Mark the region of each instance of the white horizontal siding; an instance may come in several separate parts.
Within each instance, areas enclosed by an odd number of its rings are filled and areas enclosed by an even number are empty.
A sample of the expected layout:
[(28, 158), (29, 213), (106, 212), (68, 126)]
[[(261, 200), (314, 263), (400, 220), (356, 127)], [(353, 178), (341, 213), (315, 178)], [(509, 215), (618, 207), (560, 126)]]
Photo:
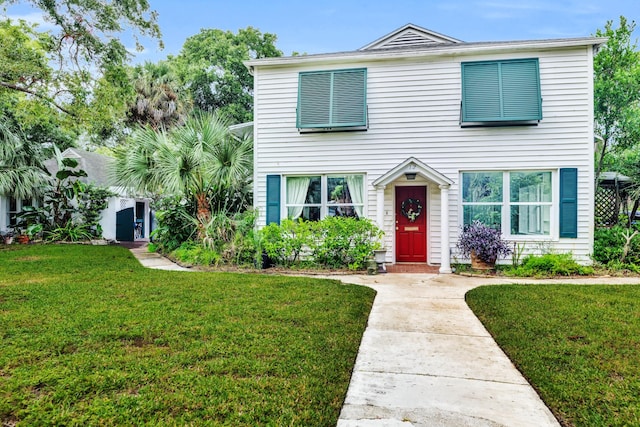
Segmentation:
[[(367, 97), (369, 126), (366, 132), (299, 133), (295, 126), (297, 99), (298, 73), (321, 68), (305, 66), (259, 68), (255, 74), (255, 114), (256, 164), (255, 203), (260, 211), (259, 224), (264, 224), (265, 184), (267, 174), (367, 173), (367, 216), (376, 219), (376, 192), (371, 183), (409, 157), (415, 157), (453, 181), (450, 193), (450, 240), (454, 245), (459, 231), (459, 173), (465, 170), (540, 169), (557, 169), (563, 167), (577, 167), (579, 171), (579, 239), (556, 239), (554, 245), (559, 250), (572, 250), (576, 256), (585, 259), (592, 250), (590, 242), (593, 209), (591, 61), (589, 49), (581, 48), (524, 52), (517, 54), (430, 57), (426, 59), (386, 60), (327, 66), (324, 70), (367, 67)], [(467, 61), (539, 57), (543, 118), (538, 126), (479, 128), (461, 128), (459, 124), (461, 94), (460, 63)], [(429, 189), (429, 261), (437, 263), (440, 258), (440, 194), (438, 187), (431, 185)], [(393, 248), (394, 223), (393, 212), (394, 188), (390, 186), (385, 189), (384, 224), (387, 248)]]

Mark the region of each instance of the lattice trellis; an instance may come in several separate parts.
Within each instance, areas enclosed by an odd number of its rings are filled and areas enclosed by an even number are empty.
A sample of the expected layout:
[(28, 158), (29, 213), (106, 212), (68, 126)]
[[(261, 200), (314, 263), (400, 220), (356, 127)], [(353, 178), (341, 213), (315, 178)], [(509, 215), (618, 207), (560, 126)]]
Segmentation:
[(614, 225), (618, 222), (618, 218), (620, 211), (621, 199), (618, 191), (613, 187), (598, 186), (595, 196), (595, 218), (596, 226), (605, 227), (609, 227)]
[(130, 207), (133, 207), (133, 201), (129, 199), (120, 198), (120, 210), (123, 210)]

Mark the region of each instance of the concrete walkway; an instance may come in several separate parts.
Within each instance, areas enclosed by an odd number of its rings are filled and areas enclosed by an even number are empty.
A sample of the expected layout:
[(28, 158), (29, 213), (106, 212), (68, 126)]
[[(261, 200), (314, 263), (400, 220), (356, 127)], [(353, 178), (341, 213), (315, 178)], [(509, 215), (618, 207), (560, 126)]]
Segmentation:
[[(464, 298), (467, 291), (483, 284), (516, 283), (566, 283), (585, 284), (640, 283), (639, 278), (613, 278), (545, 280), (490, 278), (472, 278), (453, 275), (403, 274), (388, 274), (375, 276), (357, 275), (325, 276), (345, 282), (368, 286), (378, 291), (360, 347), (345, 401), (338, 422), (337, 427), (394, 427), (429, 426), (464, 427), (503, 426), (532, 427), (559, 426), (558, 422), (533, 389), (502, 351), (466, 304)], [(145, 267), (189, 271), (156, 254), (147, 253), (145, 247), (130, 249)]]
[(183, 267), (182, 267), (163, 256), (157, 253), (149, 252), (147, 248), (147, 243), (143, 242), (139, 244), (135, 243), (124, 244), (122, 245), (128, 248), (144, 267), (163, 270), (180, 271), (192, 271)]
[(472, 278), (449, 275), (388, 274), (375, 276), (339, 276), (331, 277), (347, 283), (355, 283), (372, 287), (378, 292), (363, 336), (348, 392), (338, 422), (338, 427), (425, 426), (536, 426), (559, 426), (558, 422), (536, 393), (499, 347), (465, 303), (464, 296), (468, 290), (484, 284), (513, 283), (583, 283), (587, 284), (640, 283), (639, 278), (601, 278), (576, 281), (571, 279), (538, 281), (522, 279)]

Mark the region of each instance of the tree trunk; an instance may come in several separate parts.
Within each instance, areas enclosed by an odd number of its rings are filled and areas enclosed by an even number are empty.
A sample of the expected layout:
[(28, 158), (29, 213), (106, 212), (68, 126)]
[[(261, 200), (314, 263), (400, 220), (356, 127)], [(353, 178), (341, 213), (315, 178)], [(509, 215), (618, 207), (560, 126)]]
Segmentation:
[(197, 209), (196, 217), (198, 221), (197, 228), (198, 236), (199, 240), (203, 240), (206, 236), (206, 227), (209, 222), (211, 218), (211, 211), (209, 202), (206, 193), (199, 193), (194, 196), (196, 197)]
[(624, 263), (625, 260), (628, 254), (631, 247), (631, 242), (635, 236), (636, 236), (640, 233), (637, 229), (632, 233), (630, 233), (630, 230), (626, 230), (623, 236), (625, 239), (625, 243), (623, 247), (623, 252), (619, 262)]
[(634, 219), (639, 207), (640, 207), (640, 199), (636, 199), (630, 212), (627, 212), (628, 219), (627, 228), (631, 228), (633, 224)]
[(596, 163), (595, 178), (595, 182), (596, 186), (597, 186), (600, 175), (602, 173), (602, 169), (604, 162), (604, 157), (605, 157), (607, 153), (608, 143), (608, 137), (602, 136), (603, 140), (602, 143), (602, 147), (599, 154), (598, 153), (598, 158)]

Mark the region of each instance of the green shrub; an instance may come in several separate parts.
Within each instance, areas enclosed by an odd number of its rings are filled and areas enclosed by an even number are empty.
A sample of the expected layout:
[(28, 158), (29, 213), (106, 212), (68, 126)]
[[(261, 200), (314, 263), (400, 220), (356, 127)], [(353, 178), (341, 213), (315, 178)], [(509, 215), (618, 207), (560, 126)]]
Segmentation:
[(261, 248), (259, 235), (255, 229), (255, 225), (257, 217), (257, 211), (246, 211), (244, 212), (235, 214), (228, 223), (229, 229), (226, 234), (228, 241), (221, 243), (221, 252), (223, 263), (244, 267), (253, 267), (260, 264), (256, 261), (261, 257)]
[(295, 221), (288, 219), (284, 219), (280, 224), (272, 223), (263, 228), (260, 232), (263, 250), (271, 260), (278, 266), (289, 267), (300, 261), (300, 256), (303, 248), (311, 243), (310, 232), (311, 223), (304, 221)]
[(313, 239), (310, 245), (311, 256), (316, 264), (328, 268), (342, 268), (347, 267), (353, 270), (361, 270), (366, 268), (367, 259), (372, 256), (373, 251), (381, 248), (380, 240), (382, 233), (368, 218), (358, 219), (351, 217), (328, 217), (323, 220), (315, 223), (311, 230)]
[(45, 233), (45, 240), (53, 242), (63, 241), (72, 242), (77, 242), (91, 239), (93, 235), (90, 225), (84, 224), (75, 224), (71, 219), (63, 226), (56, 227), (52, 230)]
[(219, 265), (221, 261), (221, 257), (218, 252), (205, 247), (201, 244), (192, 241), (188, 241), (181, 244), (180, 247), (171, 252), (171, 256), (178, 260), (181, 264), (192, 266), (192, 265), (213, 266)]
[(628, 229), (622, 226), (618, 225), (611, 228), (596, 228), (594, 234), (594, 248), (593, 259), (598, 262), (611, 268), (615, 268), (616, 265), (620, 265), (625, 268), (631, 265), (640, 264), (640, 235), (631, 240), (629, 250), (623, 262), (621, 262), (626, 241), (625, 237), (625, 233), (633, 233), (634, 229)]
[(196, 234), (196, 229), (193, 219), (195, 212), (195, 205), (179, 197), (164, 197), (154, 202), (153, 208), (156, 210), (156, 226), (151, 235), (153, 241), (157, 244), (160, 251), (165, 253), (169, 253), (180, 247), (181, 244), (191, 239)]
[(263, 249), (269, 258), (278, 266), (289, 267), (305, 262), (310, 268), (347, 268), (355, 270), (361, 270), (366, 268), (367, 259), (372, 256), (373, 251), (381, 247), (380, 240), (383, 233), (367, 218), (360, 219), (345, 217), (328, 217), (318, 222), (283, 220), (280, 225), (271, 224), (261, 229), (261, 241)]
[(581, 275), (586, 275), (593, 274), (593, 267), (579, 265), (573, 258), (571, 253), (551, 253), (542, 255), (529, 255), (525, 256), (520, 266), (505, 270), (505, 274), (523, 277), (539, 277), (558, 276)]

